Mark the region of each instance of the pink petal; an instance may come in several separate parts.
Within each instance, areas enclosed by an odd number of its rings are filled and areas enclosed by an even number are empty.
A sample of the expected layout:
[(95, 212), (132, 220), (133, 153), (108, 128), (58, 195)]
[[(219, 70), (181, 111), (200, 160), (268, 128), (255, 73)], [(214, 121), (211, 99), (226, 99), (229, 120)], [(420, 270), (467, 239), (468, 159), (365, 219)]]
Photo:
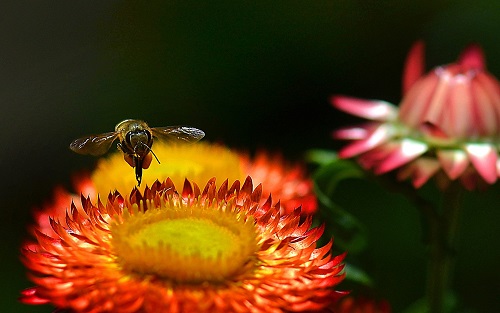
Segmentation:
[(439, 78), (438, 75), (427, 75), (414, 84), (413, 86), (404, 97), (401, 103), (399, 111), (399, 116), (400, 120), (410, 127), (418, 127), (421, 123), (429, 120), (427, 113), (430, 107), (430, 103), (433, 98), (439, 82)]
[[(420, 118), (420, 122), (430, 122), (443, 128), (443, 118), (447, 116), (448, 110), (447, 104), (449, 100), (450, 82), (453, 78), (452, 74), (444, 68), (437, 68), (435, 71), (438, 81), (433, 85), (428, 85), (429, 89), (426, 91), (431, 98), (430, 98), (423, 115), (422, 114)], [(432, 81), (426, 79), (427, 84)]]
[(423, 74), (425, 69), (424, 50), (425, 46), (423, 41), (418, 41), (414, 43), (408, 54), (405, 64), (405, 68), (403, 74), (403, 96), (411, 87)]
[(403, 180), (407, 178), (411, 177), (413, 186), (418, 189), (423, 185), (438, 171), (440, 167), (439, 163), (435, 159), (427, 158), (420, 158), (413, 162), (398, 172), (398, 179)]
[(398, 145), (397, 143), (387, 142), (361, 155), (357, 159), (358, 163), (365, 169), (371, 169), (378, 165), (381, 161), (385, 159), (395, 150)]
[(368, 134), (368, 132), (365, 128), (359, 127), (351, 127), (349, 128), (345, 128), (337, 130), (333, 131), (331, 136), (335, 139), (350, 140), (361, 140), (366, 138)]
[(379, 164), (375, 170), (375, 174), (382, 174), (408, 163), (424, 153), (429, 149), (426, 143), (409, 139), (403, 139), (400, 143), (397, 149), (396, 149), (384, 160)]
[(469, 161), (467, 155), (464, 151), (460, 150), (440, 150), (437, 152), (437, 156), (445, 173), (446, 173), (451, 180), (455, 179), (462, 175), (469, 165)]
[(374, 148), (387, 141), (391, 138), (394, 131), (392, 125), (386, 124), (382, 124), (365, 139), (355, 142), (343, 148), (339, 153), (339, 157), (344, 158), (349, 158), (365, 152)]
[(476, 75), (476, 79), (478, 82), (484, 89), (488, 97), (492, 107), (495, 113), (494, 113), (496, 120), (496, 124), (497, 122), (496, 128), (494, 132), (496, 134), (499, 132), (500, 128), (500, 85), (497, 79), (489, 74), (484, 72), (481, 72)]
[(470, 80), (464, 77), (464, 79), (457, 79), (456, 75), (454, 79), (454, 84), (450, 86), (451, 88), (449, 96), (449, 105), (445, 106), (446, 110), (443, 115), (444, 120), (441, 127), (448, 130), (449, 135), (460, 138), (468, 136), (471, 129), (475, 128), (472, 112), (474, 112), (474, 105), (471, 92)]
[(480, 134), (485, 136), (496, 135), (498, 126), (498, 122), (496, 112), (498, 102), (493, 102), (491, 95), (484, 84), (484, 80), (475, 79), (471, 83), (472, 94), (474, 95), (474, 103), (476, 107), (474, 111), (475, 115), (474, 116), (477, 120), (470, 121), (474, 124), (474, 128), (479, 130)]
[(393, 120), (397, 117), (398, 111), (397, 107), (387, 102), (378, 100), (367, 100), (355, 98), (344, 96), (332, 96), (331, 101), (332, 105), (338, 109), (351, 114), (357, 116), (371, 120), (386, 121)]
[(458, 63), (466, 69), (471, 69), (484, 70), (485, 66), (484, 54), (481, 47), (476, 44), (471, 44), (463, 51), (459, 58)]
[(371, 135), (381, 124), (378, 122), (366, 122), (359, 125), (355, 125), (339, 129), (332, 132), (332, 136), (334, 139), (347, 140), (360, 140), (365, 139)]
[(423, 123), (419, 126), (418, 130), (426, 136), (444, 139), (448, 139), (449, 137), (439, 126), (435, 124), (428, 121)]
[(465, 148), (468, 154), (470, 160), (474, 167), (482, 178), (487, 182), (491, 184), (495, 183), (497, 179), (497, 175), (496, 166), (498, 157), (496, 149), (492, 145), (485, 143), (482, 144), (479, 143), (475, 144), (467, 144)]
[(497, 176), (500, 176), (500, 159), (498, 160), (497, 161)]

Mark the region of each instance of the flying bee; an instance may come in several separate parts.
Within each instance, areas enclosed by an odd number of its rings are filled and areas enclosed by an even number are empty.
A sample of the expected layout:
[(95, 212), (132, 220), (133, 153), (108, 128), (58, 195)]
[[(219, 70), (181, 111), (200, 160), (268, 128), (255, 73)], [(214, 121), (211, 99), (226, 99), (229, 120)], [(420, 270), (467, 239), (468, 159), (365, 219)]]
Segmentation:
[(160, 162), (152, 150), (153, 138), (166, 141), (175, 141), (196, 142), (205, 136), (204, 132), (196, 128), (184, 126), (149, 127), (146, 122), (140, 120), (128, 119), (116, 124), (114, 132), (109, 132), (97, 135), (86, 136), (75, 140), (70, 144), (70, 149), (75, 152), (81, 154), (97, 156), (102, 155), (108, 151), (115, 140), (120, 140), (116, 147), (124, 153), (124, 159), (131, 167), (135, 168), (135, 173), (138, 186), (140, 186), (142, 178), (142, 169), (146, 169), (150, 166), (153, 155), (159, 164)]

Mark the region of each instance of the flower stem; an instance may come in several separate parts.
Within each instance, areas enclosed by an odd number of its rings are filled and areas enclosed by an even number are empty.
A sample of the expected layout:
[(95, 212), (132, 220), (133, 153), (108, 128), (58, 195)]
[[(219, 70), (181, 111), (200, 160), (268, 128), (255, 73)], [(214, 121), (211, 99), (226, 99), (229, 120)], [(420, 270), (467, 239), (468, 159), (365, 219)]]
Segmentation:
[(445, 305), (445, 298), (447, 293), (450, 289), (451, 278), (453, 270), (453, 263), (456, 252), (456, 239), (458, 231), (458, 224), (460, 209), (462, 191), (462, 187), (457, 183), (453, 183), (443, 192), (443, 200), (441, 210), (435, 214), (425, 216), (428, 222), (429, 232), (430, 258), (429, 263), (427, 292), (428, 304), (430, 313), (442, 313), (447, 311)]
[(441, 208), (437, 208), (432, 202), (420, 196), (416, 190), (408, 185), (395, 183), (394, 180), (381, 179), (380, 182), (390, 190), (401, 193), (416, 205), (420, 212), (423, 221), (424, 241), (429, 247), (429, 263), (427, 275), (427, 288), (426, 292), (427, 302), (427, 312), (434, 313), (443, 313), (448, 312), (445, 301), (448, 292), (450, 288), (453, 270), (454, 260), (456, 253), (456, 239), (459, 229), (459, 219), (462, 196), (464, 190), (459, 182), (451, 182), (442, 192), (442, 199)]

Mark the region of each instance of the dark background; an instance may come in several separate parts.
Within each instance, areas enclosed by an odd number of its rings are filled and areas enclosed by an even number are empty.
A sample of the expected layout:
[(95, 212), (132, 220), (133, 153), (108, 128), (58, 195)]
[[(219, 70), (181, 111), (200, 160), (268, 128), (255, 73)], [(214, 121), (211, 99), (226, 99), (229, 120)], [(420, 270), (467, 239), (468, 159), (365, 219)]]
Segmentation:
[[(0, 2), (0, 122), (1, 210), (0, 303), (2, 312), (50, 312), (49, 307), (32, 307), (16, 303), (19, 291), (31, 285), (18, 259), (20, 243), (26, 236), (25, 226), (30, 220), (30, 209), (48, 200), (56, 184), (70, 185), (72, 172), (93, 166), (95, 159), (70, 153), (67, 147), (71, 140), (85, 134), (111, 131), (116, 123), (126, 118), (143, 118), (152, 126), (184, 124), (204, 129), (208, 141), (221, 141), (233, 147), (251, 150), (262, 147), (282, 152), (290, 159), (299, 159), (308, 148), (334, 149), (340, 146), (330, 139), (330, 130), (355, 120), (332, 109), (327, 98), (336, 93), (398, 102), (400, 98), (400, 78), (405, 55), (414, 40), (423, 39), (427, 42), (427, 65), (435, 65), (454, 61), (464, 46), (471, 42), (480, 42), (486, 53), (489, 69), (494, 75), (500, 76), (500, 5), (493, 1), (346, 1), (219, 1), (215, 4), (196, 1), (18, 1)], [(377, 283), (378, 293), (392, 301), (396, 312), (421, 297), (425, 269), (424, 249), (420, 241), (418, 216), (415, 211), (404, 208), (404, 198), (384, 202), (377, 194), (356, 194), (357, 184), (346, 185), (346, 199), (354, 201), (356, 214), (366, 222), (371, 237), (366, 259)], [(493, 191), (465, 211), (461, 263), (457, 264), (456, 288), (466, 305), (482, 312), (497, 312), (500, 290), (498, 230), (499, 208)]]

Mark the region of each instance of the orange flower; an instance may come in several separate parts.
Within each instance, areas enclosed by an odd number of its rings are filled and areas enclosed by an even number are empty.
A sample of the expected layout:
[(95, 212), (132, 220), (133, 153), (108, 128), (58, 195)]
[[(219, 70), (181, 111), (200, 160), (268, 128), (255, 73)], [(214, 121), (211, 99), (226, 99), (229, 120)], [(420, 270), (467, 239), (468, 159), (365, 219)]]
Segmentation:
[(255, 183), (259, 183), (263, 185), (263, 195), (267, 197), (270, 194), (280, 199), (281, 207), (287, 212), (291, 212), (300, 205), (302, 214), (311, 214), (315, 212), (317, 208), (317, 200), (314, 191), (313, 183), (312, 179), (306, 177), (304, 168), (299, 165), (292, 165), (288, 164), (279, 156), (271, 156), (267, 153), (263, 151), (259, 151), (253, 159), (242, 153), (239, 154), (240, 161), (243, 167), (243, 171), (246, 175), (250, 176)]
[[(69, 192), (61, 186), (59, 186), (54, 189), (52, 201), (39, 208), (35, 208), (33, 214), (36, 228), (43, 233), (48, 234), (54, 234), (49, 217), (59, 217), (62, 223), (64, 223), (64, 218), (67, 210), (72, 202), (77, 202), (80, 200), (80, 196)], [(95, 189), (91, 180), (84, 175), (79, 175), (74, 184), (76, 189), (83, 195), (95, 194)], [(35, 232), (33, 228), (31, 232)]]
[(411, 178), (415, 187), (420, 187), (431, 177), (438, 172), (444, 179), (440, 182), (445, 185), (451, 180), (460, 179), (464, 186), (469, 189), (475, 188), (478, 183), (494, 184), (500, 172), (500, 163), (498, 157), (500, 134), (500, 85), (496, 78), (486, 71), (483, 54), (480, 48), (474, 45), (467, 48), (456, 63), (437, 67), (426, 75), (423, 75), (424, 60), (423, 43), (419, 42), (412, 49), (407, 60), (403, 83), (404, 96), (399, 109), (388, 102), (357, 99), (343, 96), (332, 97), (332, 104), (339, 109), (373, 121), (358, 127), (350, 127), (334, 132), (336, 138), (356, 141), (340, 151), (340, 156), (345, 158), (359, 156), (359, 163), (366, 168), (373, 169), (377, 175), (400, 168), (398, 175), (400, 179)]
[(81, 205), (71, 204), (63, 223), (57, 218), (50, 221), (53, 233), (47, 233), (37, 230), (35, 242), (25, 244), (22, 250), (22, 259), (29, 271), (29, 277), (37, 286), (25, 291), (21, 300), (28, 304), (51, 303), (61, 309), (69, 309), (75, 312), (293, 312), (322, 309), (345, 293), (331, 289), (343, 279), (343, 255), (332, 257), (330, 251), (332, 242), (322, 247), (315, 247), (324, 227), (311, 228), (311, 217), (301, 217), (299, 208), (286, 215), (269, 199), (261, 206), (262, 186), (253, 188), (252, 180), (248, 177), (242, 187), (237, 180), (230, 186), (226, 180), (217, 190), (215, 180), (209, 181), (202, 191), (193, 183), (186, 180), (182, 191), (178, 193), (170, 178), (163, 183), (156, 182), (142, 194), (135, 188), (127, 199), (118, 193), (110, 194), (106, 202), (91, 202), (90, 198), (82, 198)]
[[(315, 213), (317, 206), (316, 198), (313, 192), (313, 184), (311, 179), (307, 178), (303, 166), (287, 164), (283, 159), (277, 156), (271, 156), (263, 151), (258, 152), (254, 158), (245, 153), (239, 153), (232, 151), (225, 146), (203, 142), (192, 144), (176, 144), (157, 141), (153, 149), (161, 163), (152, 162), (150, 168), (144, 171), (142, 180), (145, 185), (152, 185), (157, 179), (161, 181), (170, 178), (177, 186), (181, 185), (186, 178), (200, 185), (204, 184), (213, 177), (220, 179), (237, 180), (244, 180), (246, 176), (250, 176), (256, 184), (263, 184), (263, 203), (269, 194), (280, 199), (281, 207), (289, 213), (301, 204), (303, 214)], [(122, 152), (116, 152), (107, 158), (99, 159), (96, 169), (91, 176), (96, 192), (102, 195), (107, 195), (111, 189), (126, 193), (136, 185), (135, 177), (129, 165), (124, 161)]]

